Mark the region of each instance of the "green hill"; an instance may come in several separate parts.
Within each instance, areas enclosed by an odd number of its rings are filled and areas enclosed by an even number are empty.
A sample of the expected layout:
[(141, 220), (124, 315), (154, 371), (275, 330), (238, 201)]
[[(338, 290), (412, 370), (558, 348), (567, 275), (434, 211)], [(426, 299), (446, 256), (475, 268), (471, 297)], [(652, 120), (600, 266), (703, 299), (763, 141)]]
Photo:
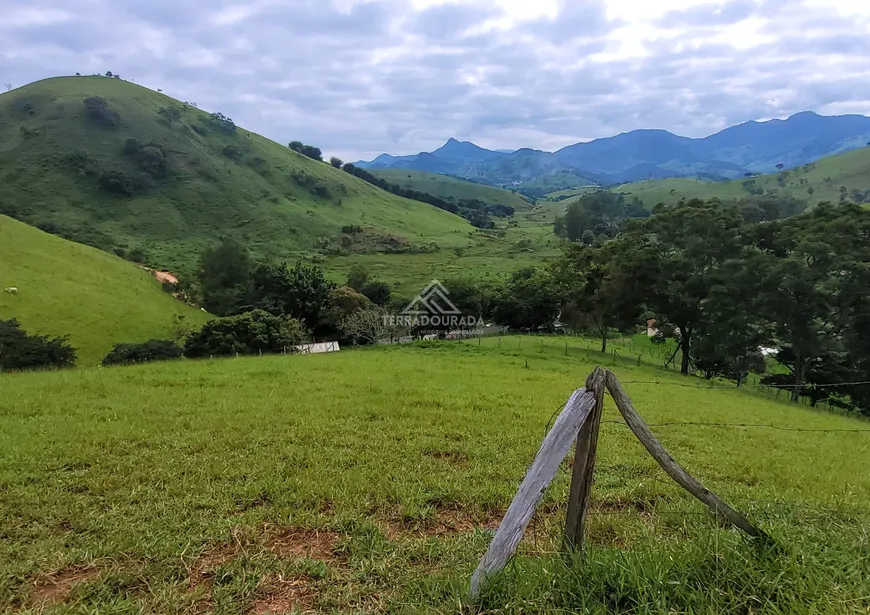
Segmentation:
[[(0, 212), (57, 234), (122, 254), (145, 251), (150, 265), (177, 270), (190, 270), (203, 249), (225, 235), (246, 243), (257, 256), (292, 256), (342, 245), (349, 251), (424, 252), (439, 247), (464, 247), (473, 228), (461, 218), (422, 203), (391, 195), (323, 162), (315, 161), (272, 141), (237, 127), (230, 121), (164, 95), (121, 80), (95, 76), (50, 78), (0, 95)], [(362, 227), (364, 237), (349, 242), (340, 229), (350, 226)]]
[(640, 198), (646, 206), (651, 207), (660, 202), (670, 202), (684, 198), (700, 198), (741, 199), (760, 192), (794, 197), (814, 205), (824, 201), (839, 202), (843, 193), (849, 201), (861, 203), (870, 202), (870, 147), (823, 159), (791, 170), (785, 170), (777, 173), (723, 182), (708, 182), (693, 178), (654, 180), (623, 185), (613, 190)]
[(530, 202), (522, 196), (505, 189), (476, 183), (450, 176), (411, 170), (399, 169), (381, 169), (370, 171), (375, 175), (401, 187), (428, 193), (443, 199), (464, 200), (478, 199), (489, 204), (495, 205), (499, 204), (511, 206), (517, 210), (529, 210), (532, 206)]
[(0, 319), (17, 318), (28, 332), (55, 336), (69, 334), (71, 343), (78, 350), (78, 365), (92, 365), (97, 363), (115, 343), (142, 341), (158, 337), (172, 337), (175, 315), (183, 315), (188, 326), (198, 327), (210, 316), (175, 299), (163, 291), (152, 275), (133, 264), (91, 247), (74, 243), (46, 233), (0, 214), (0, 288), (17, 287), (18, 293), (14, 295), (0, 291)]

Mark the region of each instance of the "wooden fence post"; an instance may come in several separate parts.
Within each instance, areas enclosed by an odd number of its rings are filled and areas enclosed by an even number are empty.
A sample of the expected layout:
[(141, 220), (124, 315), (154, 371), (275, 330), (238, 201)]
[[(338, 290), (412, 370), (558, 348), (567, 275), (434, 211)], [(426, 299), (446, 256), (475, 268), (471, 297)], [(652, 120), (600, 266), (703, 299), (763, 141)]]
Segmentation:
[(655, 437), (635, 409), (631, 400), (622, 388), (614, 374), (607, 369), (606, 376), (606, 385), (618, 409), (633, 432), (666, 473), (677, 483), (723, 518), (752, 537), (771, 540), (768, 535), (753, 525), (741, 514), (734, 510), (714, 493), (706, 488), (674, 460)]
[(596, 406), (595, 394), (585, 389), (578, 389), (573, 394), (547, 435), (508, 509), (486, 553), (481, 559), (471, 581), (470, 597), (476, 598), (487, 577), (500, 571), (514, 553), (547, 487), (552, 481), (578, 433)]
[(564, 537), (565, 548), (569, 550), (581, 550), (582, 546), (594, 474), (606, 379), (606, 372), (599, 366), (588, 378), (585, 386), (586, 390), (591, 391), (595, 397), (595, 407), (589, 418), (583, 425), (577, 437), (572, 476), (569, 495)]

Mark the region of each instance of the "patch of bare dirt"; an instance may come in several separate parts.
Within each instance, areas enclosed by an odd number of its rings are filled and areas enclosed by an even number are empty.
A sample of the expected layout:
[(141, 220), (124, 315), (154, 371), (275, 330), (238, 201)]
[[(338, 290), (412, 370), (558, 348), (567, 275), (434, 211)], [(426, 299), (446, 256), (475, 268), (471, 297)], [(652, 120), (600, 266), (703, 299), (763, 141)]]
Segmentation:
[(251, 615), (277, 615), (287, 613), (316, 613), (312, 606), (315, 593), (309, 586), (306, 578), (302, 576), (296, 576), (288, 579), (280, 578), (268, 583), (262, 597), (255, 601), (250, 610)]
[(100, 570), (96, 568), (87, 568), (85, 569), (72, 569), (41, 577), (36, 582), (30, 596), (30, 602), (34, 605), (42, 605), (62, 603), (66, 601), (75, 586), (94, 580), (100, 575)]
[(424, 452), (424, 454), (434, 459), (446, 462), (459, 467), (466, 467), (468, 464), (468, 456), (465, 452), (454, 450), (429, 450)]
[(388, 539), (393, 540), (410, 537), (416, 538), (427, 537), (448, 537), (472, 532), (476, 529), (495, 531), (498, 527), (503, 517), (503, 513), (489, 512), (479, 515), (473, 515), (460, 509), (452, 508), (439, 509), (434, 517), (418, 521), (388, 521), (381, 526)]
[(269, 537), (267, 541), (267, 548), (272, 552), (282, 557), (305, 557), (325, 562), (333, 561), (337, 557), (335, 549), (340, 537), (336, 532), (320, 530), (309, 530), (298, 528), (285, 528)]
[(219, 568), (230, 561), (240, 553), (242, 547), (237, 543), (226, 543), (215, 547), (206, 551), (197, 558), (191, 567), (187, 568), (190, 580), (190, 589), (193, 590), (201, 586), (210, 591), (213, 577)]

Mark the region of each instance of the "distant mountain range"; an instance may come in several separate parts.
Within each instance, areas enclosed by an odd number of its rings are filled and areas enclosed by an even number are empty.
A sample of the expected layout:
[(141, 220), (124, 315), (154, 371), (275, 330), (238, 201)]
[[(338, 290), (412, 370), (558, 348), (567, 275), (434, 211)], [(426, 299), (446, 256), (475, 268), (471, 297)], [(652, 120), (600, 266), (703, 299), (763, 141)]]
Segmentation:
[(511, 187), (535, 197), (548, 176), (558, 175), (563, 183), (565, 176), (577, 184), (592, 183), (606, 186), (644, 180), (674, 177), (696, 177), (717, 181), (741, 177), (748, 173), (763, 173), (800, 166), (827, 156), (867, 146), (870, 142), (870, 117), (858, 115), (822, 116), (812, 112), (801, 112), (785, 120), (751, 121), (731, 127), (705, 138), (686, 138), (661, 130), (639, 130), (569, 146), (555, 152), (526, 149), (511, 152), (487, 150), (469, 142), (462, 142), (452, 138), (438, 150), (407, 156), (380, 155), (372, 161), (355, 163), (360, 167), (370, 169), (406, 169), (451, 175), (487, 184)]

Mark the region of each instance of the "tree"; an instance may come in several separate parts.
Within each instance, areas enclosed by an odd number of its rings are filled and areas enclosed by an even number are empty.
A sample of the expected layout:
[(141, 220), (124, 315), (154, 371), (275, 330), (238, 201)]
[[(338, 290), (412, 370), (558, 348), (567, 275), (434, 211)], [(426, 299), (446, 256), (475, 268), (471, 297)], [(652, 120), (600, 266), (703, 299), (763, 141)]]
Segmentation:
[(495, 291), (493, 301), (493, 319), (496, 323), (513, 329), (527, 331), (552, 328), (558, 315), (559, 299), (552, 278), (546, 273), (530, 267), (516, 271), (503, 286)]
[(709, 321), (709, 299), (713, 286), (723, 282), (723, 264), (741, 257), (740, 233), (743, 223), (735, 208), (714, 200), (706, 203), (698, 199), (672, 206), (657, 206), (651, 218), (633, 222), (622, 238), (633, 246), (630, 253), (633, 260), (642, 259), (651, 272), (651, 282), (645, 293), (649, 308), (663, 324), (670, 324), (678, 330), (678, 348), (682, 353), (681, 373), (688, 374), (691, 362), (691, 346), (693, 335)]
[(561, 299), (561, 319), (576, 329), (594, 333), (602, 342), (601, 351), (606, 352), (609, 333), (613, 330), (627, 331), (638, 324), (643, 310), (644, 287), (648, 284), (649, 272), (644, 271), (645, 264), (643, 259), (625, 258), (623, 252), (629, 246), (622, 246), (616, 241), (597, 248), (580, 245), (570, 245), (560, 260), (555, 263), (553, 275), (557, 282)]
[(382, 339), (394, 336), (396, 329), (388, 312), (379, 306), (354, 312), (342, 320), (340, 327), (347, 336), (357, 341), (362, 341), (367, 344), (376, 344)]
[[(593, 236), (604, 235), (611, 237), (617, 233), (621, 222), (629, 217), (629, 211), (624, 201), (624, 197), (605, 190), (585, 195), (568, 205), (564, 218), (565, 234), (570, 241), (580, 241), (585, 231), (591, 231)], [(631, 212), (643, 216), (650, 215), (637, 199), (632, 205)]]
[(374, 303), (379, 306), (383, 307), (389, 304), (392, 292), (389, 284), (381, 281), (371, 279), (368, 271), (364, 266), (358, 265), (353, 265), (349, 273), (347, 279), (347, 286), (361, 293)]
[(322, 161), (322, 151), (318, 148), (314, 146), (304, 144), (299, 141), (293, 141), (289, 143), (289, 148), (301, 154), (318, 161)]
[(76, 359), (76, 350), (70, 346), (66, 337), (50, 338), (46, 336), (34, 335), (29, 335), (23, 330), (16, 319), (0, 320), (0, 371), (41, 369), (39, 368), (66, 368), (74, 366)]
[(255, 310), (225, 318), (212, 320), (206, 323), (200, 331), (188, 337), (185, 346), (184, 355), (190, 358), (200, 358), (212, 356), (227, 356), (290, 352), (305, 339), (306, 333), (303, 326), (298, 320), (288, 317), (272, 315), (262, 310)]
[(361, 289), (369, 282), (369, 270), (362, 265), (354, 264), (349, 271), (347, 278), (347, 286), (361, 293)]
[(285, 262), (278, 265), (262, 264), (253, 272), (252, 306), (278, 316), (291, 316), (301, 321), (308, 327), (317, 332), (322, 324), (322, 313), (327, 307), (331, 290), (335, 289), (335, 284), (327, 280), (319, 267), (299, 262), (290, 269)]
[(208, 311), (219, 316), (227, 316), (239, 313), (250, 305), (250, 296), (252, 289), (252, 277), (253, 263), (246, 249), (240, 244), (230, 239), (224, 239), (220, 244), (206, 250), (201, 257), (197, 278), (199, 282), (203, 307)]
[(348, 317), (357, 312), (373, 308), (372, 302), (366, 297), (352, 288), (345, 286), (334, 288), (330, 293), (328, 303), (323, 315), (323, 322), (326, 323), (336, 331), (341, 330), (341, 324)]
[(334, 168), (341, 169), (343, 165), (344, 164), (342, 160), (334, 156), (330, 158), (330, 163)]
[(448, 297), (450, 301), (464, 317), (473, 317), (478, 321), (491, 315), (494, 291), (491, 285), (485, 282), (464, 278), (446, 278), (442, 283), (444, 287), (449, 293)]
[(836, 371), (834, 365), (846, 363), (845, 353), (858, 351), (853, 364), (860, 364), (860, 349), (864, 323), (867, 268), (870, 263), (870, 213), (853, 203), (840, 206), (824, 203), (807, 213), (779, 224), (765, 225), (756, 231), (755, 241), (765, 258), (765, 266), (759, 269), (763, 282), (764, 293), (761, 297), (760, 309), (773, 326), (776, 339), (781, 350), (776, 358), (792, 373), (792, 401), (799, 401), (805, 383), (811, 382), (815, 374)]
[(738, 388), (750, 372), (764, 373), (765, 361), (760, 349), (773, 343), (772, 328), (762, 315), (759, 298), (765, 291), (764, 282), (759, 274), (764, 265), (764, 257), (751, 251), (744, 259), (733, 260), (723, 264), (720, 282), (711, 287), (707, 303), (707, 317), (695, 333), (692, 345), (692, 358), (697, 368), (703, 372), (706, 378), (721, 376), (736, 380)]

